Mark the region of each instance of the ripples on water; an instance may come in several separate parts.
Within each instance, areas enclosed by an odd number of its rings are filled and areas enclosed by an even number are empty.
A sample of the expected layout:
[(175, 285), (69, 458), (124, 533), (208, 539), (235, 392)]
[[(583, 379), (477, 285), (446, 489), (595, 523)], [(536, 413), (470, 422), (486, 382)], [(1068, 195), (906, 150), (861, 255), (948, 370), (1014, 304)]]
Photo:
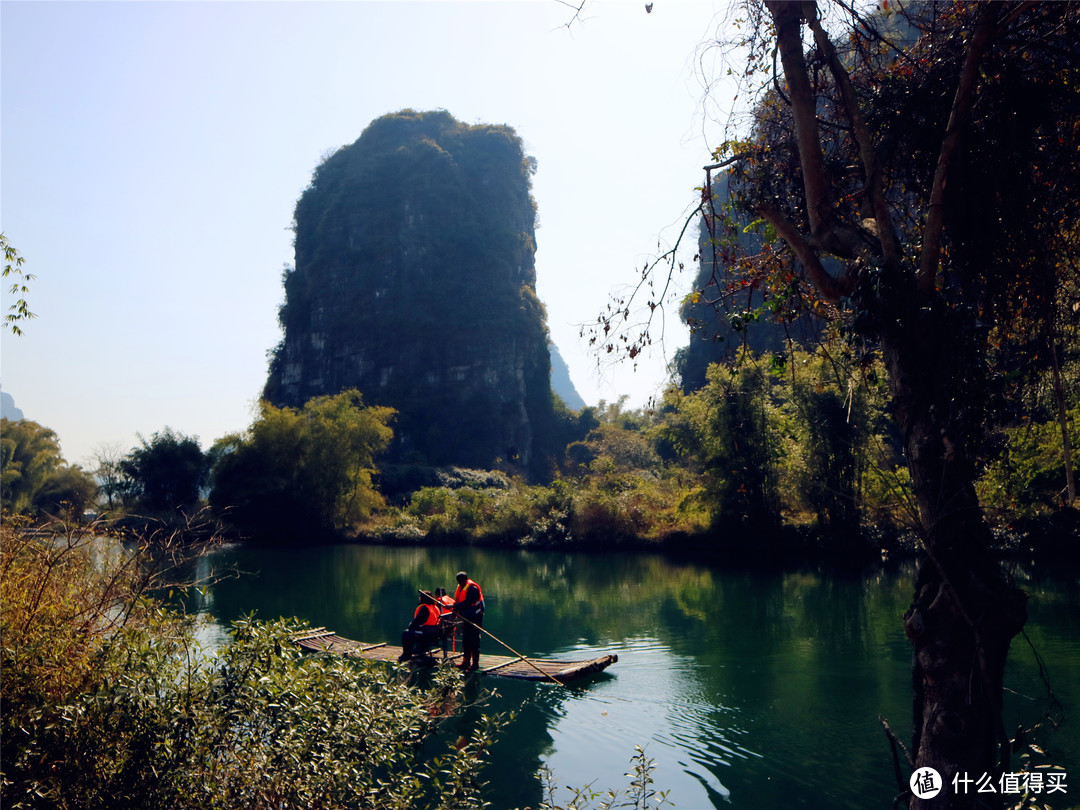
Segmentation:
[[(641, 745), (655, 764), (654, 782), (678, 808), (770, 808), (775, 807), (860, 808), (889, 802), (894, 793), (888, 748), (872, 705), (866, 714), (853, 694), (850, 715), (831, 702), (822, 702), (806, 678), (806, 664), (779, 654), (763, 659), (742, 658), (733, 650), (724, 663), (704, 666), (700, 657), (678, 653), (654, 637), (632, 638), (604, 650), (618, 653), (619, 661), (606, 676), (576, 688), (550, 712), (551, 751), (543, 759), (563, 785), (579, 786), (592, 783), (595, 789), (625, 787), (629, 779), (617, 780), (629, 768), (635, 745)], [(764, 681), (788, 684), (796, 695), (795, 705), (779, 700), (758, 701), (754, 681)], [(857, 773), (864, 763), (855, 763), (845, 754), (854, 744), (866, 747), (865, 758), (871, 762), (868, 773)], [(567, 650), (565, 658), (596, 651), (582, 648)], [(735, 694), (717, 691), (720, 683), (734, 684)], [(871, 674), (857, 669), (849, 676), (862, 680)], [(856, 771), (847, 783), (836, 779), (846, 771)], [(905, 670), (898, 671), (897, 679), (907, 678)]]
[[(619, 783), (600, 784), (596, 774), (615, 775), (627, 772), (635, 745), (641, 745), (656, 764), (657, 785), (672, 791), (670, 798), (679, 807), (710, 807), (730, 798), (730, 790), (723, 782), (724, 772), (736, 762), (762, 758), (762, 754), (746, 747), (747, 729), (740, 727), (738, 711), (711, 698), (696, 678), (697, 663), (691, 657), (679, 655), (654, 638), (629, 639), (609, 649), (620, 657), (610, 676), (577, 689), (556, 709), (552, 731), (553, 751), (546, 762), (564, 785), (581, 785), (596, 781), (595, 788), (620, 787)], [(568, 658), (574, 653), (591, 654), (596, 650), (582, 649), (565, 651)]]

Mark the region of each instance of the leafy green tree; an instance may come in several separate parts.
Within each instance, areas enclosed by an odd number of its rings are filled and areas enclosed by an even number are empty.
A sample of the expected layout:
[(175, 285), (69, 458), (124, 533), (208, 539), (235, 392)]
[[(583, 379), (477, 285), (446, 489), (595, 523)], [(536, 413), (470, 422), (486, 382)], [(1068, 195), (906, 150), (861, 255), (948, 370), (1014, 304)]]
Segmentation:
[(120, 463), (120, 470), (125, 482), (125, 493), (141, 507), (160, 514), (198, 503), (207, 475), (207, 460), (196, 437), (188, 437), (167, 427), (147, 439), (140, 437), (140, 446), (132, 450)]
[(67, 508), (80, 516), (96, 495), (96, 488), (92, 480), (77, 466), (69, 466), (63, 458), (55, 432), (33, 421), (3, 419), (0, 423), (0, 501), (5, 511), (21, 514), (56, 513)]
[(807, 502), (817, 516), (818, 525), (832, 538), (853, 540), (859, 532), (863, 517), (864, 477), (869, 467), (879, 465), (892, 468), (891, 449), (884, 439), (883, 381), (880, 368), (868, 356), (865, 363), (853, 364), (851, 356), (843, 346), (823, 346), (816, 354), (794, 350), (787, 358), (782, 375), (786, 389), (786, 406), (793, 414), (790, 424), (800, 464), (791, 472), (794, 493)]
[[(1024, 511), (1045, 513), (1044, 506), (1074, 506), (1076, 501), (1075, 454), (1077, 446), (1076, 425), (1069, 420), (1068, 412), (1080, 405), (1080, 305), (1080, 249), (1075, 238), (1066, 240), (1067, 247), (1048, 260), (1074, 272), (1054, 272), (1061, 279), (1054, 291), (1049, 317), (1031, 317), (1021, 312), (991, 331), (990, 341), (993, 348), (990, 363), (1003, 370), (996, 378), (997, 385), (991, 394), (996, 404), (992, 448), (1005, 454), (992, 453), (988, 460), (996, 483), (980, 492), (990, 498), (983, 503), (1001, 508), (1013, 504)], [(1036, 444), (1041, 457), (1040, 466), (1057, 477), (1056, 483), (1046, 479), (1027, 491), (1023, 477), (1009, 481), (1008, 469), (1021, 470), (1023, 463), (1013, 467), (1014, 459), (1005, 457), (1021, 447), (1020, 457)], [(1054, 432), (1048, 425), (1056, 421), (1056, 442), (1050, 439)], [(1038, 437), (1022, 436), (1034, 429)]]
[(278, 408), (263, 401), (259, 417), (244, 435), (225, 438), (212, 453), (218, 457), (212, 476), (211, 505), (234, 524), (263, 538), (299, 540), (352, 528), (383, 502), (373, 483), (376, 456), (387, 447), (393, 434), (389, 425), (394, 410), (382, 407), (364, 407), (361, 395), (353, 389), (331, 397), (316, 397), (300, 409)]
[(75, 516), (81, 516), (96, 500), (99, 490), (94, 480), (77, 465), (65, 465), (48, 478), (34, 500), (35, 507), (41, 512), (52, 515), (59, 515), (66, 511)]
[(778, 489), (778, 463), (781, 446), (778, 418), (772, 399), (773, 380), (761, 364), (748, 357), (736, 366), (713, 365), (708, 368), (706, 385), (695, 393), (679, 398), (677, 407), (684, 417), (681, 428), (670, 431), (666, 435), (681, 454), (693, 458), (706, 477), (716, 525), (735, 522), (749, 529), (774, 529), (780, 526), (780, 505)]
[(566, 449), (568, 460), (578, 467), (588, 467), (595, 475), (607, 471), (620, 473), (656, 471), (661, 461), (650, 438), (639, 430), (608, 422), (603, 422), (592, 430), (584, 441), (571, 443)]
[(881, 351), (928, 560), (921, 568), (905, 626), (914, 646), (915, 722), (913, 754), (916, 765), (935, 767), (948, 782), (956, 772), (1000, 774), (1007, 758), (1001, 724), (1003, 670), (1011, 639), (1025, 624), (1024, 596), (1006, 582), (988, 554), (992, 541), (973, 486), (979, 458), (985, 453), (983, 428), (994, 385), (990, 333), (1020, 315), (1045, 321), (1065, 267), (1047, 260), (1080, 214), (1080, 60), (1080, 6), (1074, 3), (1039, 4), (991, 2), (900, 5), (900, 13), (870, 18), (844, 3), (748, 2), (743, 43), (749, 53), (747, 75), (762, 79), (753, 133), (716, 151), (717, 165), (731, 166), (737, 209), (760, 224), (764, 244), (759, 254), (739, 260), (740, 276), (775, 298), (842, 322), (851, 335)]
[[(1029, 421), (1025, 424), (1004, 429), (1005, 444), (1001, 451), (987, 467), (978, 484), (980, 493), (988, 503), (993, 503), (1013, 515), (1027, 516), (1048, 515), (1059, 509), (1068, 499), (1066, 467), (1061, 444), (1061, 425), (1055, 420)], [(1070, 435), (1075, 435), (1080, 426), (1080, 408), (1072, 408), (1066, 415), (1065, 427)], [(1073, 465), (1080, 463), (1080, 456), (1073, 450)]]
[(0, 470), (0, 487), (5, 509), (18, 513), (29, 511), (35, 497), (51, 474), (63, 464), (59, 443), (55, 432), (32, 421), (3, 419), (0, 423)]

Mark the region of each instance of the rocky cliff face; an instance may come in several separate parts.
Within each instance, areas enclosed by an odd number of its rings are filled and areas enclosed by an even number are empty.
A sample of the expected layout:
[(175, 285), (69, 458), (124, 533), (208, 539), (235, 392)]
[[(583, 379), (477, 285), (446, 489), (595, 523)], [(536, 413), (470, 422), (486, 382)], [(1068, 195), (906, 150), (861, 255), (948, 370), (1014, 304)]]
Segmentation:
[(539, 463), (541, 434), (553, 420), (549, 359), (544, 311), (535, 294), (534, 204), (529, 191), (533, 165), (511, 127), (461, 124), (446, 112), (420, 113), (408, 110), (373, 121), (356, 142), (335, 152), (319, 166), (295, 208), (295, 267), (284, 276), (286, 298), (279, 314), (285, 336), (272, 355), (265, 397), (277, 406), (299, 406), (313, 397), (356, 387), (368, 403), (398, 408), (392, 459), (487, 467), (502, 462), (526, 469)]

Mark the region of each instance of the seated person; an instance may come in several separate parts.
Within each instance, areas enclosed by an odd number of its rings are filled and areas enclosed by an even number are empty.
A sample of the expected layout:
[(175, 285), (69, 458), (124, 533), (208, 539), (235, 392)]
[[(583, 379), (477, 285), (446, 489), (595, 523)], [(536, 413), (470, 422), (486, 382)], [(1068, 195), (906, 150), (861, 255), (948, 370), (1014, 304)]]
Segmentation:
[(434, 593), (435, 598), (441, 613), (441, 641), (444, 652), (448, 649), (456, 649), (456, 633), (459, 622), (453, 611), (454, 605), (454, 598), (449, 596), (444, 588), (437, 588)]
[(454, 605), (454, 599), (448, 595), (446, 589), (440, 587), (435, 590), (434, 595), (437, 602), (443, 615), (452, 613)]
[(426, 652), (439, 640), (441, 611), (433, 596), (422, 591), (419, 597), (419, 604), (414, 613), (414, 617), (402, 634), (401, 640), (402, 652), (398, 660), (405, 661), (412, 657), (414, 650), (418, 652)]

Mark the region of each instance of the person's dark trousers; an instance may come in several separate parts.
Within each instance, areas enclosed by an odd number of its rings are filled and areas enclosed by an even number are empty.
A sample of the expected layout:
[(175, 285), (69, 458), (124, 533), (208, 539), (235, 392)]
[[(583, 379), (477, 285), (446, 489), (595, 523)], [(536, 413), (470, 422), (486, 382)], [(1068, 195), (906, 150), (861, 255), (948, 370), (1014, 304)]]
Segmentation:
[(463, 633), (463, 651), (462, 668), (470, 668), (475, 669), (479, 667), (479, 653), (481, 633), (480, 628), (483, 622), (483, 613), (463, 623), (462, 629)]
[(402, 652), (402, 661), (412, 656), (414, 651), (426, 652), (437, 642), (439, 630), (437, 625), (425, 625), (413, 630), (406, 629), (402, 634), (401, 640)]

